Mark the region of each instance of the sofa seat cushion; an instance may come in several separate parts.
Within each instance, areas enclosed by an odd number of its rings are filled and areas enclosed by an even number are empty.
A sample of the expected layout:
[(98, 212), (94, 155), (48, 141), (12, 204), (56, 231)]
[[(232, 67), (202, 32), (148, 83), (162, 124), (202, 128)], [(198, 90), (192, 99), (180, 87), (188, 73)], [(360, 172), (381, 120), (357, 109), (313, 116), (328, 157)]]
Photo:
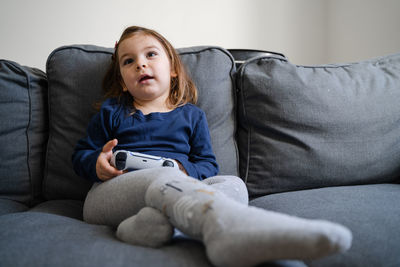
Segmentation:
[(5, 214), (19, 212), (25, 211), (29, 209), (29, 207), (23, 204), (12, 200), (4, 199), (0, 199), (0, 216)]
[[(206, 256), (204, 247), (200, 242), (179, 238), (174, 239), (171, 244), (157, 249), (129, 245), (118, 240), (115, 236), (115, 231), (109, 226), (88, 224), (80, 220), (50, 213), (60, 212), (59, 208), (68, 206), (72, 210), (79, 209), (79, 203), (68, 201), (48, 201), (37, 207), (36, 211), (30, 211), (0, 216), (0, 266), (11, 266), (15, 267), (30, 266), (34, 267), (71, 266), (84, 266), (88, 267), (111, 266), (119, 267), (132, 266), (140, 267), (145, 266), (201, 267), (212, 266)], [(259, 265), (259, 267), (307, 267), (303, 262), (292, 260), (282, 260), (273, 262), (267, 262)]]
[(262, 196), (266, 194), (323, 187), (362, 184), (391, 183), (399, 181), (400, 173), (400, 70), (400, 53), (383, 57), (350, 64), (343, 64), (312, 66), (300, 66), (290, 63), (287, 59), (275, 56), (264, 56), (251, 59), (241, 66), (238, 77), (239, 97), (239, 114), (238, 141), (240, 149), (240, 168), (241, 176), (246, 182), (251, 197)]
[(38, 212), (25, 212), (5, 215), (0, 217), (0, 265), (17, 267), (21, 266), (57, 266), (61, 267), (80, 266), (94, 267), (107, 266), (123, 267), (128, 266), (194, 266), (211, 266), (205, 255), (204, 247), (199, 243), (194, 241), (180, 241), (168, 246), (159, 249), (155, 249), (130, 245), (119, 241), (110, 227), (97, 225), (90, 225), (79, 220), (51, 214)]
[(80, 220), (83, 220), (83, 201), (77, 200), (49, 200), (51, 201), (46, 201), (30, 209), (30, 211), (48, 213), (63, 216)]
[(349, 251), (343, 254), (339, 254), (307, 263), (311, 267), (320, 267), (339, 266), (343, 267), (374, 266), (400, 266), (400, 235), (398, 234), (400, 223), (400, 184), (378, 184), (369, 185), (334, 187), (290, 192), (273, 194), (252, 200), (249, 204), (269, 210), (281, 212), (297, 216), (314, 219), (325, 219), (340, 223), (348, 227), (353, 232), (353, 244)]

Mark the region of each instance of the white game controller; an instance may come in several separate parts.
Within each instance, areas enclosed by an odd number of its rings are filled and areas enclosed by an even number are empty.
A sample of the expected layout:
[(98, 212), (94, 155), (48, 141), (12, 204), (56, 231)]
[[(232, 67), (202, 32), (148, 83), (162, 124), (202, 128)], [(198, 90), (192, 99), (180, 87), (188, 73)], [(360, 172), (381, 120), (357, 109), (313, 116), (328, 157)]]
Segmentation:
[(135, 152), (132, 152), (124, 150), (118, 150), (113, 153), (111, 160), (111, 165), (115, 167), (116, 169), (121, 170), (135, 170), (151, 168), (164, 167), (171, 167), (177, 169), (179, 169), (178, 163), (172, 159)]

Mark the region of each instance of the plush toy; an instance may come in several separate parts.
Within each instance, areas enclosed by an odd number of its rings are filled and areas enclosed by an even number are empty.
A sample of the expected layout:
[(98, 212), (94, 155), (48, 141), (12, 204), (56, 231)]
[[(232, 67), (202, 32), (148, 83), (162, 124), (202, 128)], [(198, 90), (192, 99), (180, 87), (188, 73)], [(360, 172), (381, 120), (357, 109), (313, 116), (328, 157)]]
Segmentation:
[(351, 245), (352, 233), (343, 226), (328, 221), (304, 219), (248, 206), (248, 197), (245, 185), (240, 178), (229, 176), (218, 176), (199, 181), (171, 168), (141, 170), (125, 174), (93, 187), (89, 193), (84, 205), (84, 220), (90, 223), (105, 224), (117, 227), (117, 236), (120, 240), (135, 245), (158, 247), (165, 245), (171, 240), (175, 227), (187, 235), (204, 243), (207, 255), (212, 263), (217, 266), (253, 266), (266, 261), (285, 259), (309, 260), (348, 250)]

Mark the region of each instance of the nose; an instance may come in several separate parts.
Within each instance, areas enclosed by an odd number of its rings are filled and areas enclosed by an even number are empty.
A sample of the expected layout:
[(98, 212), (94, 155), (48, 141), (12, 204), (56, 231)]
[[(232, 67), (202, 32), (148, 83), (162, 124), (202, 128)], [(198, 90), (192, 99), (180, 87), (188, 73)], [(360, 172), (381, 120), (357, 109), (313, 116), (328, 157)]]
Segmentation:
[(138, 70), (148, 67), (147, 66), (146, 64), (137, 64), (136, 69), (137, 67), (137, 71)]
[(140, 70), (147, 67), (147, 64), (145, 60), (143, 59), (138, 59), (137, 62), (136, 69), (139, 70)]

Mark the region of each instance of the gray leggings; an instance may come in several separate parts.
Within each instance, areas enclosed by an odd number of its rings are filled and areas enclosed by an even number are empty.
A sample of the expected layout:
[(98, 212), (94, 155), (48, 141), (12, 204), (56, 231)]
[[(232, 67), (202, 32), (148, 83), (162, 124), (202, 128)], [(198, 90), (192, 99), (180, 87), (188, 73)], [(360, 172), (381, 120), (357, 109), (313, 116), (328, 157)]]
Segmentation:
[(205, 246), (208, 258), (216, 266), (230, 266), (234, 267), (253, 266), (263, 262), (279, 259), (313, 259), (336, 252), (347, 250), (351, 244), (351, 232), (343, 226), (320, 220), (308, 220), (249, 206), (246, 187), (239, 177), (227, 176), (218, 176), (209, 178), (201, 182), (186, 175), (182, 172), (171, 168), (161, 168), (136, 171), (119, 176), (103, 183), (94, 185), (88, 194), (84, 206), (84, 220), (89, 223), (102, 224), (117, 227), (116, 235), (120, 240), (135, 245), (158, 247), (171, 240), (173, 226), (194, 239), (201, 240)]
[[(157, 179), (165, 175), (170, 176), (172, 172), (169, 170), (165, 172), (165, 168), (158, 168), (156, 169), (148, 169), (135, 171), (124, 174), (102, 183), (95, 183), (87, 195), (84, 205), (84, 220), (89, 223), (98, 224), (102, 224), (117, 227), (123, 220), (136, 214), (143, 208), (146, 207), (145, 200), (145, 194), (150, 184)], [(202, 182), (223, 193), (227, 196), (244, 204), (248, 204), (248, 195), (246, 187), (242, 180), (235, 176), (213, 176), (202, 181)], [(176, 171), (176, 177), (185, 176), (182, 172)]]

